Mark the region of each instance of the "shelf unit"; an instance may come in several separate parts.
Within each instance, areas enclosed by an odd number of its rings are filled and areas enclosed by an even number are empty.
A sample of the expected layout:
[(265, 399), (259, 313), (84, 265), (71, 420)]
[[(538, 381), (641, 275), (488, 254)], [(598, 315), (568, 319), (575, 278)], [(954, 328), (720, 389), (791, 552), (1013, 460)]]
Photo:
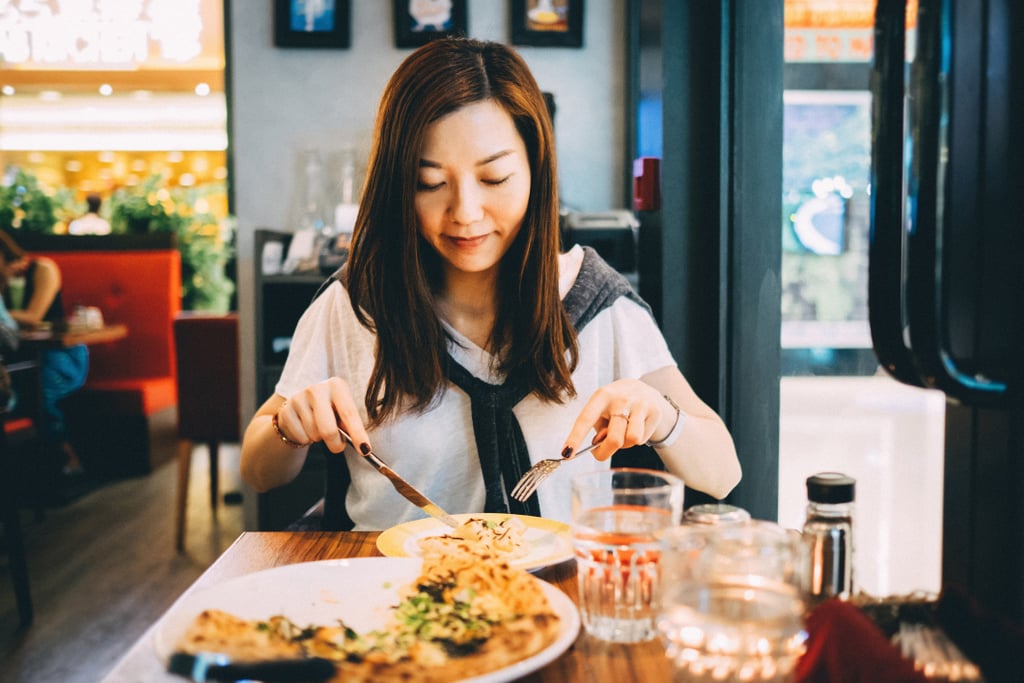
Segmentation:
[[(299, 319), (326, 278), (318, 273), (285, 275), (263, 275), (261, 267), (264, 244), (276, 241), (282, 243), (282, 253), (287, 253), (292, 233), (257, 228), (254, 237), (254, 262), (257, 266), (254, 278), (256, 388), (256, 406), (261, 405), (273, 392), (287, 357), (293, 331)], [(280, 530), (299, 518), (323, 495), (325, 476), (325, 449), (318, 444), (310, 449), (305, 465), (295, 480), (284, 486), (259, 494), (257, 505), (257, 523), (261, 531)]]

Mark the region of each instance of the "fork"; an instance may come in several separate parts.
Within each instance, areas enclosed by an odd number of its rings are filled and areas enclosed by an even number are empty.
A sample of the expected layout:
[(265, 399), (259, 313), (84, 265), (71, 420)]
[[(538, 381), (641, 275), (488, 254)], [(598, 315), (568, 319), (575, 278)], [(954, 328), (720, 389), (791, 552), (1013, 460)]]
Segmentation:
[(573, 453), (570, 457), (542, 460), (533, 465), (519, 480), (511, 492), (511, 497), (520, 502), (524, 502), (531, 497), (539, 485), (551, 475), (561, 464), (569, 461), (592, 450), (604, 441), (600, 441)]

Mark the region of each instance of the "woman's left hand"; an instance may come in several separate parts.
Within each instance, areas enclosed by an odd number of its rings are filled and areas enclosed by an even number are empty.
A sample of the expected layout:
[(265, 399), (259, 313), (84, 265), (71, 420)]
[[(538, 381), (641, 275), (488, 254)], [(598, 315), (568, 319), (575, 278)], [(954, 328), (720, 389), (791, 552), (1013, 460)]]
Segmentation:
[(591, 452), (597, 460), (603, 461), (611, 457), (617, 450), (647, 443), (659, 429), (666, 409), (670, 407), (660, 392), (649, 384), (637, 379), (621, 379), (599, 388), (586, 403), (566, 440), (563, 456), (567, 456), (584, 445), (580, 443), (591, 429), (597, 432), (593, 442), (604, 441)]

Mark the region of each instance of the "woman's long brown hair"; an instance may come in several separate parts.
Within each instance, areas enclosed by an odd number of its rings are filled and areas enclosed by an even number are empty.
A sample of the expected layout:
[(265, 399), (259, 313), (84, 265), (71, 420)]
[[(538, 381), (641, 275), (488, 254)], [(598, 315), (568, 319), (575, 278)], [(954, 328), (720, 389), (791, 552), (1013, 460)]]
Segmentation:
[(422, 411), (444, 389), (448, 339), (435, 308), (435, 294), (441, 282), (440, 256), (419, 236), (414, 203), (421, 151), (427, 127), (446, 115), (475, 102), (492, 100), (510, 114), (526, 146), (531, 172), (531, 190), (522, 228), (500, 264), (498, 313), (492, 333), (491, 348), (500, 350), (500, 372), (524, 381), (528, 390), (551, 402), (576, 395), (570, 375), (578, 359), (577, 339), (558, 294), (558, 255), (559, 251), (557, 173), (551, 121), (540, 89), (522, 58), (506, 45), (460, 38), (435, 39), (409, 56), (399, 67), (387, 85), (379, 107), (364, 189), (346, 269), (348, 293), (361, 323), (376, 333), (376, 360), (364, 401), (372, 424), (380, 424), (405, 406)]

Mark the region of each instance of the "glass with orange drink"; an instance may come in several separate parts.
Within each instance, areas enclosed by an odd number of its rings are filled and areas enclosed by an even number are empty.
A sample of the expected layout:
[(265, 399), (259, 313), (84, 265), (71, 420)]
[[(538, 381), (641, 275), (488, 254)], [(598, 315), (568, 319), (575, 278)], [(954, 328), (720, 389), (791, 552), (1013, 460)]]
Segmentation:
[(630, 643), (650, 640), (657, 634), (655, 620), (661, 572), (658, 532), (679, 524), (682, 514), (684, 487), (682, 480), (665, 472), (643, 469), (620, 468), (578, 474), (572, 481), (572, 537), (578, 572), (579, 604), (583, 625), (590, 635), (605, 641)]

